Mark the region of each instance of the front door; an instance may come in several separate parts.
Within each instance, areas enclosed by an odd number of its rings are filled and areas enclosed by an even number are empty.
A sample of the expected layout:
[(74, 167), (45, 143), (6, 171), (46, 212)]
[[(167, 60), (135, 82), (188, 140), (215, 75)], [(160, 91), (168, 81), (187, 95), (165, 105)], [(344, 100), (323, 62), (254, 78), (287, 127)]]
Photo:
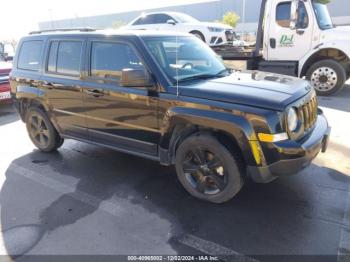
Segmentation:
[(89, 68), (87, 77), (83, 87), (84, 101), (86, 112), (90, 139), (96, 142), (117, 147), (125, 151), (129, 150), (143, 154), (153, 155), (157, 155), (157, 147), (160, 135), (157, 118), (157, 112), (158, 100), (156, 94), (152, 95), (146, 87), (143, 88), (123, 87), (120, 84), (121, 73), (123, 69), (142, 69), (146, 70), (137, 53), (131, 44), (125, 42), (92, 40), (88, 42), (89, 50), (89, 64), (85, 67)]
[(296, 24), (296, 29), (290, 29), (291, 15), (291, 1), (281, 0), (276, 1), (271, 1), (272, 5), (270, 9), (271, 11), (268, 17), (270, 22), (267, 34), (268, 36), (267, 42), (268, 50), (267, 56), (269, 61), (298, 61), (308, 53), (311, 48), (314, 23), (312, 7), (310, 6), (309, 2), (299, 1), (298, 6), (298, 20)]

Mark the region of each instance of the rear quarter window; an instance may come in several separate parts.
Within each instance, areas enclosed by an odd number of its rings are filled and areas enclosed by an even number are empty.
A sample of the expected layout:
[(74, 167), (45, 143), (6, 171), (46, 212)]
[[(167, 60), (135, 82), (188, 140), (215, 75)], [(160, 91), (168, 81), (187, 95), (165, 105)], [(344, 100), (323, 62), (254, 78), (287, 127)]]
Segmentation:
[(17, 67), (20, 69), (34, 71), (39, 71), (41, 64), (41, 57), (43, 46), (43, 41), (38, 40), (35, 40), (31, 41), (24, 41), (21, 47), (18, 59)]

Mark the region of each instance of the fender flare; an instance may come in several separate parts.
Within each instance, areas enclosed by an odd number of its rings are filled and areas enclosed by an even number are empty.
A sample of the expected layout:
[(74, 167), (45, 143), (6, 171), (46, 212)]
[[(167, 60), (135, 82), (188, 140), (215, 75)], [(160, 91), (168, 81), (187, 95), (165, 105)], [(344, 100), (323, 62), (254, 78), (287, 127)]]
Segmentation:
[(44, 91), (32, 86), (27, 86), (18, 85), (17, 88), (15, 100), (16, 99), (22, 120), (25, 121), (24, 118), (25, 117), (21, 103), (22, 100), (26, 100), (29, 101), (29, 105), (31, 105), (35, 104), (41, 106), (47, 114), (50, 120), (56, 129), (56, 130), (60, 130), (56, 120), (54, 116), (51, 113), (50, 107), (49, 107), (47, 103), (45, 103), (45, 93)]
[(224, 132), (233, 137), (237, 141), (235, 141), (239, 147), (243, 155), (242, 155), (247, 164), (251, 164), (256, 165), (250, 143), (250, 141), (257, 141), (257, 137), (253, 128), (244, 116), (231, 113), (222, 112), (180, 107), (172, 107), (166, 113), (161, 124), (161, 132), (162, 136), (160, 144), (161, 158), (163, 161), (160, 162), (171, 162), (175, 153), (174, 142), (178, 141), (173, 139), (174, 131), (175, 127), (179, 125), (185, 125), (198, 126), (202, 128), (207, 128), (213, 130)]

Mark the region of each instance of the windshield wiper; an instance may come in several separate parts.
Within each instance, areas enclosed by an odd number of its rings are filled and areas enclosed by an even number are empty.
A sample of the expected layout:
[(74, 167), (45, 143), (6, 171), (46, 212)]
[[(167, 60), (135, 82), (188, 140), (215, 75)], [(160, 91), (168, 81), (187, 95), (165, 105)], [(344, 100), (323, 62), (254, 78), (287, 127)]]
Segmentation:
[(179, 79), (178, 81), (181, 82), (196, 80), (207, 79), (221, 77), (227, 76), (229, 74), (224, 74), (225, 72), (230, 73), (230, 70), (228, 69), (224, 69), (215, 74), (200, 74), (187, 77)]

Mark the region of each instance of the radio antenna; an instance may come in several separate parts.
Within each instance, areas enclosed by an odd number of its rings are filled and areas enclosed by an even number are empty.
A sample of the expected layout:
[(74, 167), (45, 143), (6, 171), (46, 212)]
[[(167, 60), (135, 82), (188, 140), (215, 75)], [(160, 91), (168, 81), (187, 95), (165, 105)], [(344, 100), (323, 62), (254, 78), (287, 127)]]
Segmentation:
[(178, 34), (176, 29), (176, 53), (175, 51), (176, 55), (176, 63), (175, 67), (176, 73), (176, 92), (178, 98), (179, 96), (179, 81), (178, 66)]

